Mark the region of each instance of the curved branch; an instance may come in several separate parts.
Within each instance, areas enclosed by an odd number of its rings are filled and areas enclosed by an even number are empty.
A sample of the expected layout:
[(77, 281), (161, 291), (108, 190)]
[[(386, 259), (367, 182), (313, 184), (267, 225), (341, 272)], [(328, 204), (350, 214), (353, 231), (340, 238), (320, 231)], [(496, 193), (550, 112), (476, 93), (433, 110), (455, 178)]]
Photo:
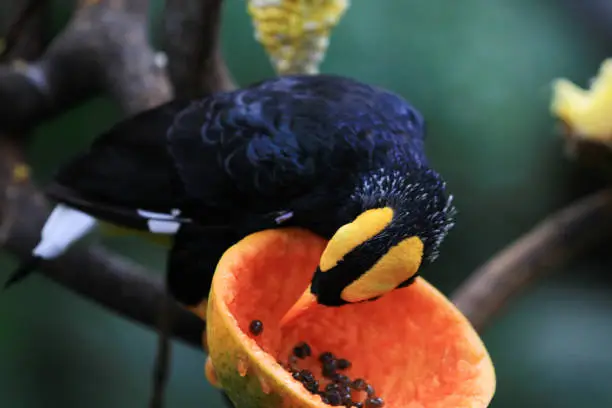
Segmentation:
[(42, 45), (42, 24), (43, 10), (47, 5), (47, 1), (43, 0), (15, 0), (10, 3), (0, 6), (0, 12), (11, 16), (6, 28), (3, 32), (4, 47), (0, 52), (0, 61), (4, 61), (14, 55), (18, 55), (25, 60), (35, 58), (39, 55)]
[(0, 105), (0, 125), (3, 130), (18, 133), (26, 133), (33, 126), (63, 112), (101, 92), (107, 91), (126, 113), (130, 114), (162, 103), (172, 97), (172, 89), (164, 70), (156, 64), (155, 54), (148, 44), (146, 24), (148, 2), (144, 0), (106, 0), (92, 1), (80, 0), (81, 4), (66, 27), (51, 43), (40, 58), (30, 63), (20, 61), (0, 68), (0, 101), (11, 101)]
[[(47, 118), (62, 112), (106, 89), (128, 115), (161, 104), (172, 97), (172, 90), (164, 72), (155, 62), (155, 55), (149, 46), (146, 34), (148, 0), (79, 0), (79, 8), (66, 28), (50, 45), (38, 59), (30, 63), (20, 62), (0, 67), (0, 188), (0, 246), (24, 260), (39, 239), (41, 229), (49, 213), (49, 206), (44, 197), (30, 181), (21, 146), (27, 130)], [(53, 262), (46, 262), (41, 265), (41, 272), (53, 280), (81, 294), (122, 315), (150, 326), (155, 326), (159, 305), (167, 304), (162, 284), (143, 268), (97, 246), (87, 247), (78, 246)], [(167, 301), (175, 320), (173, 331), (176, 336), (200, 348), (204, 323), (172, 301)]]
[[(97, 245), (91, 246), (76, 246), (57, 260), (43, 263), (39, 270), (48, 278), (124, 317), (153, 328), (157, 325), (160, 306), (168, 303), (173, 317), (173, 336), (197, 348), (202, 348), (202, 334), (204, 330), (204, 322), (178, 305), (165, 294), (163, 282), (151, 271), (126, 258), (117, 255)], [(9, 189), (10, 207), (2, 206), (1, 219), (11, 219), (12, 223), (4, 223), (0, 232), (0, 240), (5, 242), (4, 249), (21, 259), (26, 259), (37, 240), (50, 209), (41, 193), (32, 186), (27, 184)]]
[(454, 303), (467, 317), (477, 330), (481, 331), (510, 299), (535, 280), (541, 278), (552, 269), (560, 266), (596, 244), (612, 236), (612, 189), (607, 189), (578, 201), (545, 219), (531, 231), (502, 251), (474, 272), (456, 291), (451, 298)]

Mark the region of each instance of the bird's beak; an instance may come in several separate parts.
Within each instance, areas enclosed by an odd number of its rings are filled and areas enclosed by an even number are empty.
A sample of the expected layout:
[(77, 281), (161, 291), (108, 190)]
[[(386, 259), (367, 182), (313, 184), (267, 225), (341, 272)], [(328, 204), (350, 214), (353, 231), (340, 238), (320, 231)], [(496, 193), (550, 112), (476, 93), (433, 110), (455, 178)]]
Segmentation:
[(280, 321), (280, 326), (281, 328), (285, 326), (303, 314), (317, 305), (317, 301), (315, 295), (311, 291), (310, 284), (308, 287), (297, 301), (285, 314)]

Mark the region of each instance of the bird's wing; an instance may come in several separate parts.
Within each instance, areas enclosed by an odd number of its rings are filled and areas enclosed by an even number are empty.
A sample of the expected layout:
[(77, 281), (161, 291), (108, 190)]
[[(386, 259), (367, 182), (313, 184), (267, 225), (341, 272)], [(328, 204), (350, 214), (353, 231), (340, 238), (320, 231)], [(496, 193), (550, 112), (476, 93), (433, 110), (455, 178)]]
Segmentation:
[(182, 223), (187, 223), (175, 209), (182, 192), (181, 183), (167, 150), (166, 133), (175, 115), (187, 106), (187, 102), (172, 101), (122, 121), (96, 139), (89, 149), (60, 168), (53, 181), (46, 189), (46, 193), (58, 203), (43, 226), (40, 238), (29, 259), (19, 265), (6, 282), (7, 287), (24, 279), (34, 270), (41, 259), (54, 259), (96, 226), (95, 217), (124, 227), (164, 234), (175, 234)]
[(374, 168), (395, 155), (400, 156), (409, 149), (407, 144), (414, 143), (420, 156), (423, 123), (420, 114), (405, 101), (396, 95), (346, 78), (324, 75), (311, 76), (287, 76), (265, 81), (247, 88), (206, 98), (193, 104), (178, 115), (168, 133), (170, 151), (173, 156), (187, 193), (192, 197), (220, 208), (244, 207), (248, 201), (251, 209), (262, 212), (278, 209), (293, 199), (310, 193), (320, 185), (333, 186), (335, 182), (364, 170)]
[(156, 226), (163, 230), (163, 222), (169, 219), (180, 222), (186, 222), (177, 209), (183, 194), (182, 185), (167, 149), (166, 133), (177, 113), (189, 104), (183, 101), (172, 101), (122, 121), (96, 139), (89, 149), (62, 166), (51, 184), (46, 187), (46, 193), (55, 200), (106, 221), (127, 227), (148, 230)]

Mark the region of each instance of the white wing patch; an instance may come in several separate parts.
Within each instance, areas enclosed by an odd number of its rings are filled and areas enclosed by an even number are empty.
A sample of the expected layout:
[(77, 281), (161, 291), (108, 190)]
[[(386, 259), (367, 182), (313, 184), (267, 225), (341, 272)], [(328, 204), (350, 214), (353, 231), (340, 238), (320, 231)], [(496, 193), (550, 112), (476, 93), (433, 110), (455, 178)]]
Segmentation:
[(169, 235), (176, 234), (180, 226), (180, 222), (170, 221), (149, 220), (147, 223), (149, 231), (153, 233), (162, 234), (167, 234)]
[(153, 233), (172, 235), (176, 233), (180, 227), (180, 222), (174, 221), (181, 213), (179, 209), (174, 209), (169, 213), (160, 213), (139, 209), (137, 211), (140, 217), (148, 219), (147, 223), (149, 231)]
[[(56, 258), (63, 254), (71, 245), (82, 238), (95, 228), (98, 222), (95, 218), (85, 213), (62, 204), (58, 204), (54, 209), (47, 220), (41, 232), (41, 240), (33, 250), (33, 255), (48, 260)], [(147, 223), (149, 231), (154, 233), (171, 235), (177, 233), (181, 223), (174, 220), (182, 213), (177, 209), (173, 209), (170, 214), (153, 212), (142, 210), (138, 210), (138, 214), (142, 217), (148, 219)]]
[(74, 243), (86, 235), (95, 227), (97, 223), (96, 219), (89, 215), (61, 204), (56, 206), (47, 220), (41, 232), (41, 240), (33, 251), (33, 255), (47, 260), (55, 258), (62, 254)]

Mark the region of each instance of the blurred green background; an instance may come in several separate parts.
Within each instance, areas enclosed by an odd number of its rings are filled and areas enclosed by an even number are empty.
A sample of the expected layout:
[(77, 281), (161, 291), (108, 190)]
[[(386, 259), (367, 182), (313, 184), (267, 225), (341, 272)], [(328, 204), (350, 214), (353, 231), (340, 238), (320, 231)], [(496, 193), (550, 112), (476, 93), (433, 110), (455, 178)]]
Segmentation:
[[(597, 21), (584, 17), (579, 2), (552, 0), (464, 1), (430, 0), (356, 0), (335, 32), (322, 71), (347, 75), (395, 90), (417, 105), (429, 120), (428, 151), (432, 162), (446, 177), (460, 211), (457, 226), (446, 243), (439, 262), (429, 271), (427, 278), (448, 294), (477, 266), (530, 228), (544, 216), (599, 185), (597, 179), (566, 160), (548, 108), (551, 79), (564, 75), (584, 86), (609, 52), (610, 31), (598, 27), (611, 19), (601, 12)], [(120, 318), (37, 275), (0, 298), (0, 406), (8, 408), (74, 408), (145, 407), (149, 397), (151, 372), (157, 339), (152, 331)], [(528, 290), (508, 308), (483, 335), (497, 369), (498, 389), (492, 407), (553, 407), (612, 407), (612, 347), (612, 301), (609, 272), (612, 259), (603, 248)], [(29, 153), (38, 181), (45, 182), (61, 162), (86, 146), (96, 134), (117, 119), (118, 109), (101, 97), (41, 127)], [(251, 24), (243, 0), (226, 0), (223, 16), (223, 53), (238, 84), (247, 84), (274, 74), (261, 47), (253, 39)], [(203, 375), (204, 354), (176, 342), (166, 406), (186, 408), (223, 406), (219, 394), (208, 385)], [(166, 254), (135, 238), (102, 237), (106, 244), (160, 271)], [(55, 0), (50, 35), (59, 30), (69, 16), (68, 2)], [(162, 1), (153, 1), (151, 34), (156, 42)], [(4, 255), (0, 259), (0, 279), (5, 279), (16, 260)]]

